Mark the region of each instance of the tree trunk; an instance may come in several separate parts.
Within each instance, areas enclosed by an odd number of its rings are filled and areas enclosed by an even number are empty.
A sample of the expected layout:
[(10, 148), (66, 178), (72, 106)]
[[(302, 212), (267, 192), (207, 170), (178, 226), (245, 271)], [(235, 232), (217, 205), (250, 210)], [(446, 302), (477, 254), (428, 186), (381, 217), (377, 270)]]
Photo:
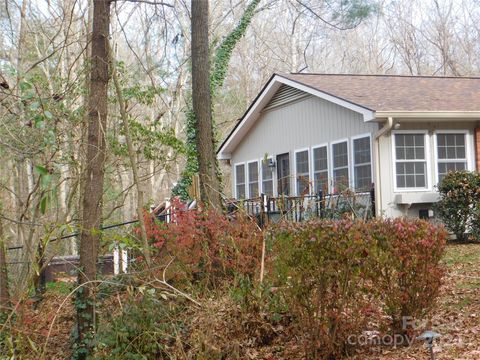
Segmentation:
[(126, 105), (121, 91), (121, 87), (117, 75), (113, 55), (111, 53), (112, 72), (112, 76), (119, 105), (127, 146), (134, 182), (137, 192), (137, 206), (136, 208), (140, 226), (143, 251), (148, 268), (151, 264), (151, 258), (149, 245), (147, 235), (145, 221), (143, 212), (144, 210), (144, 192), (140, 183), (138, 164), (136, 160), (136, 155), (132, 141), (128, 119), (128, 115), (126, 109)]
[(4, 238), (2, 221), (0, 218), (0, 314), (8, 309), (10, 302), (8, 287), (8, 282), (7, 269)]
[(196, 120), (196, 146), (199, 169), (200, 187), (201, 202), (219, 211), (221, 210), (220, 182), (217, 174), (212, 121), (212, 113), (210, 79), (209, 43), (208, 36), (208, 17), (209, 7), (208, 0), (200, 0), (196, 1), (192, 1), (192, 10), (191, 31), (192, 39), (191, 43), (192, 63), (192, 91), (193, 109)]
[[(82, 208), (82, 221), (80, 231), (80, 266), (78, 280), (80, 285), (96, 279), (96, 274), (102, 210), (102, 201), (104, 174), (105, 152), (106, 148), (105, 139), (108, 103), (107, 95), (109, 76), (109, 46), (110, 0), (94, 0), (93, 5), (93, 19), (90, 78), (88, 101), (88, 136)], [(76, 342), (78, 358), (83, 359), (87, 358), (91, 352), (92, 339), (95, 329), (95, 283), (87, 283), (78, 291), (77, 300), (77, 315), (78, 337)]]

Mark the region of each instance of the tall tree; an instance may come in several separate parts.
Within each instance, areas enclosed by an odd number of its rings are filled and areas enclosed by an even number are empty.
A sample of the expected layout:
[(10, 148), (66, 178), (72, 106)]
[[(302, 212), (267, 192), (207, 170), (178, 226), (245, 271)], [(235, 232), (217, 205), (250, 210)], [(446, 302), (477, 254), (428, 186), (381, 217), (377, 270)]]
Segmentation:
[(102, 211), (102, 203), (106, 141), (105, 137), (107, 122), (108, 99), (107, 94), (109, 78), (109, 35), (110, 13), (110, 0), (94, 0), (93, 5), (93, 19), (88, 102), (88, 130), (86, 162), (83, 189), (82, 218), (80, 233), (80, 268), (78, 278), (79, 284), (85, 284), (78, 292), (76, 304), (77, 308), (77, 324), (78, 334), (76, 353), (79, 359), (86, 359), (91, 352), (93, 334), (95, 329), (95, 285), (92, 281), (96, 279), (98, 252)]
[(210, 80), (210, 72), (208, 24), (209, 0), (199, 0), (197, 1), (192, 1), (191, 44), (192, 60), (192, 94), (193, 110), (195, 115), (196, 143), (198, 164), (200, 183), (200, 193), (202, 202), (218, 210), (221, 210), (220, 182), (216, 168), (216, 157), (214, 145)]
[[(260, 0), (252, 0), (249, 3), (236, 26), (223, 40), (215, 51), (213, 67), (210, 77), (211, 93), (214, 101), (218, 90), (222, 87), (226, 77), (229, 64), (233, 51), (240, 40), (245, 34), (257, 10)], [(187, 162), (186, 167), (182, 174), (180, 181), (172, 191), (173, 195), (177, 195), (183, 198), (188, 198), (188, 193), (187, 188), (192, 184), (192, 176), (199, 171), (197, 140), (197, 120), (194, 110), (189, 109), (187, 113)], [(192, 18), (192, 32), (193, 30), (193, 16)], [(213, 138), (214, 145), (213, 147), (215, 151), (215, 142)], [(193, 48), (193, 37), (192, 39), (192, 50)], [(212, 120), (212, 129), (213, 127), (213, 118)], [(220, 187), (220, 180), (218, 182)]]
[[(8, 308), (10, 300), (9, 299), (7, 267), (5, 249), (4, 237), (2, 220), (0, 217), (0, 315)], [(1, 206), (0, 209), (1, 212)]]

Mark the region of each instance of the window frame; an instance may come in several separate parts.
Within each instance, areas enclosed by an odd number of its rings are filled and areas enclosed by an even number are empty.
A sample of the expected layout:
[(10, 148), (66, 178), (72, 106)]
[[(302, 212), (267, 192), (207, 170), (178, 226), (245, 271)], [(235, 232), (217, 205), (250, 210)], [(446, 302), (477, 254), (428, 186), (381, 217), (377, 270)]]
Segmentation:
[(444, 162), (453, 162), (451, 163), (462, 162), (458, 160), (444, 159), (439, 159), (438, 152), (438, 135), (453, 134), (465, 134), (465, 153), (466, 171), (473, 171), (473, 162), (471, 150), (471, 131), (464, 129), (443, 129), (441, 130), (435, 130), (433, 134), (434, 144), (434, 157), (435, 177), (435, 181), (437, 185), (439, 182), (439, 176), (438, 165), (439, 161)]
[(310, 166), (311, 168), (310, 175), (313, 186), (312, 187), (312, 191), (314, 192), (316, 187), (315, 180), (315, 165), (314, 150), (317, 149), (322, 148), (326, 148), (327, 152), (327, 193), (331, 192), (330, 191), (331, 184), (330, 183), (331, 178), (330, 149), (329, 143), (324, 143), (322, 144), (316, 145), (311, 147), (311, 162)]
[[(347, 143), (347, 164), (346, 168), (347, 170), (348, 182), (347, 187), (351, 189), (351, 181), (352, 177), (351, 177), (350, 144), (350, 139), (348, 138), (345, 138), (331, 142), (330, 143), (330, 159), (331, 173), (330, 171), (331, 179), (331, 183), (329, 188), (331, 193), (334, 193), (336, 189), (335, 188), (335, 180), (334, 173), (336, 168), (334, 166), (334, 145), (342, 143)], [(341, 167), (341, 169), (345, 168), (345, 167)]]
[[(432, 172), (431, 171), (430, 138), (428, 130), (421, 129), (417, 130), (392, 130), (392, 139), (391, 143), (392, 155), (393, 180), (394, 188), (394, 193), (417, 192), (427, 192), (432, 191), (431, 176)], [(424, 136), (424, 161), (426, 165), (425, 172), (425, 188), (399, 188), (397, 185), (397, 175), (396, 166), (397, 162), (396, 155), (396, 137), (397, 133), (399, 135), (404, 134), (408, 134), (413, 135), (415, 134)], [(416, 159), (414, 160), (406, 160), (397, 160), (400, 162), (421, 162)]]
[[(351, 179), (350, 183), (353, 190), (355, 193), (357, 190), (355, 187), (356, 182), (355, 173), (355, 152), (354, 141), (360, 139), (369, 137), (370, 153), (370, 173), (371, 181), (370, 188), (374, 182), (373, 165), (373, 152), (372, 133), (365, 133), (358, 135), (352, 136), (350, 140), (351, 142)], [(363, 166), (367, 165), (367, 163), (363, 163), (358, 166)], [(350, 175), (349, 178), (350, 181)]]
[(243, 199), (247, 199), (248, 198), (247, 191), (247, 178), (248, 180), (247, 173), (247, 167), (246, 162), (240, 162), (238, 163), (234, 163), (234, 178), (233, 176), (234, 183), (235, 195), (235, 199), (240, 200), (239, 196), (238, 195), (238, 186), (239, 184), (237, 182), (237, 166), (241, 166), (242, 165), (244, 166), (244, 170), (245, 182), (243, 183), (245, 195), (245, 198)]
[[(259, 180), (260, 176), (259, 169), (259, 163), (258, 159), (255, 159), (244, 162), (246, 163), (246, 180), (245, 178), (246, 184), (246, 198), (249, 199), (255, 197), (259, 197), (260, 195), (260, 187)], [(250, 194), (250, 172), (249, 165), (253, 163), (257, 163), (257, 184), (258, 194), (254, 195)]]
[[(260, 185), (259, 190), (260, 190), (260, 194), (265, 194), (264, 187), (263, 171), (264, 161), (269, 162), (270, 160), (274, 161), (275, 157), (276, 156), (272, 155), (265, 158), (266, 157), (264, 157), (258, 160), (259, 162), (259, 181)], [(271, 171), (272, 173), (272, 179), (271, 177), (272, 185), (272, 197), (276, 197), (276, 187), (275, 183), (276, 169), (276, 163), (274, 168), (275, 169)]]
[(294, 192), (295, 196), (299, 196), (302, 194), (298, 194), (298, 189), (297, 185), (298, 177), (297, 179), (298, 174), (297, 169), (297, 153), (305, 152), (306, 150), (307, 154), (307, 164), (309, 168), (307, 173), (308, 177), (308, 186), (309, 190), (307, 195), (310, 195), (311, 191), (311, 169), (310, 164), (311, 158), (310, 149), (308, 146), (307, 148), (303, 148), (295, 150), (294, 151), (294, 155), (293, 160), (294, 164), (294, 177), (295, 181), (294, 182), (295, 190)]

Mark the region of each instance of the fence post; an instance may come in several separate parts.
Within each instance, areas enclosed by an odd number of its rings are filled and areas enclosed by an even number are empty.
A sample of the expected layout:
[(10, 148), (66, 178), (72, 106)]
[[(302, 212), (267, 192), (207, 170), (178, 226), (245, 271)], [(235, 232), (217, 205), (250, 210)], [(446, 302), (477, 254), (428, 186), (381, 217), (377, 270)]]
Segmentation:
[(317, 194), (316, 211), (317, 209), (317, 217), (323, 218), (323, 191), (324, 190), (320, 189)]
[(372, 209), (372, 218), (376, 217), (376, 206), (375, 191), (375, 187), (373, 182), (370, 191), (371, 211)]

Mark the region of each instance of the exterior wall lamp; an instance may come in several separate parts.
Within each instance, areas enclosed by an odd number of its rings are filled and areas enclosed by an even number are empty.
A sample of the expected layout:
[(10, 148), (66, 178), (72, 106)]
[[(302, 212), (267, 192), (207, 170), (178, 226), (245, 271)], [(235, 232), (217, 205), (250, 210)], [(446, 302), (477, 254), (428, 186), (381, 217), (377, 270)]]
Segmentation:
[(268, 161), (268, 167), (269, 167), (271, 171), (275, 171), (274, 170), (276, 166), (276, 164), (274, 160), (272, 159), (274, 158), (270, 158)]

